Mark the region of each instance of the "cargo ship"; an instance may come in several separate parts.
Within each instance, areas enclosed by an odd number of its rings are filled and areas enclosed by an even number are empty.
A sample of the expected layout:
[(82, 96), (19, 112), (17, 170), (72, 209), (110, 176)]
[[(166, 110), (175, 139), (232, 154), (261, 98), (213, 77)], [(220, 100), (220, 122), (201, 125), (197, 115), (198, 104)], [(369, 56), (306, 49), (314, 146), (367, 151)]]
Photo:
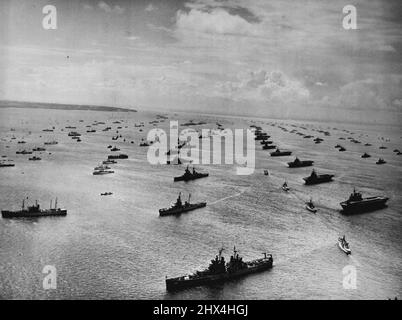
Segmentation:
[(1, 213), (3, 218), (18, 218), (25, 217), (29, 218), (33, 217), (56, 216), (67, 216), (67, 210), (57, 208), (57, 199), (56, 197), (54, 209), (51, 202), (49, 209), (42, 209), (36, 200), (35, 205), (29, 206), (25, 209), (25, 200), (23, 200), (21, 210), (15, 211), (2, 210)]
[(230, 261), (226, 263), (224, 258), (222, 255), (223, 247), (219, 251), (219, 253), (211, 262), (208, 268), (202, 271), (197, 271), (193, 274), (174, 278), (165, 278), (166, 285), (166, 289), (170, 291), (199, 286), (204, 285), (210, 285), (219, 282), (223, 282), (250, 274), (260, 272), (272, 268), (273, 264), (273, 259), (271, 254), (263, 253), (265, 257), (249, 261), (243, 261), (242, 257), (239, 256), (238, 251), (234, 247), (233, 254), (230, 258)]

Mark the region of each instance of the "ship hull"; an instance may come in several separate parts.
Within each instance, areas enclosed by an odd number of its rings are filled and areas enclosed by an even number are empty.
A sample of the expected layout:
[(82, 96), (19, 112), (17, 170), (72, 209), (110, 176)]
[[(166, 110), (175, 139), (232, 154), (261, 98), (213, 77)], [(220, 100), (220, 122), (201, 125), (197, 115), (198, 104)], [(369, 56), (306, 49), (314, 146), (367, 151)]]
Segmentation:
[(339, 204), (342, 206), (342, 213), (347, 214), (352, 214), (368, 212), (378, 210), (387, 207), (386, 201), (387, 202), (389, 198), (371, 197), (373, 198), (367, 198), (363, 201), (359, 202), (349, 202), (345, 201)]
[(287, 156), (291, 155), (292, 152), (290, 150), (289, 152), (285, 152), (273, 153), (269, 154), (273, 157)]
[(332, 181), (333, 175), (323, 175), (317, 178), (313, 179), (309, 178), (311, 177), (303, 178), (303, 181), (304, 179), (306, 185), (311, 185), (323, 183)]
[(161, 209), (160, 211), (159, 209), (159, 215), (161, 216), (178, 215), (182, 213), (188, 212), (196, 209), (201, 208), (206, 206), (206, 202), (200, 202), (202, 203), (192, 204), (190, 206), (179, 209), (175, 209), (171, 210), (170, 209), (166, 210)]
[(273, 263), (272, 260), (268, 260), (265, 262), (260, 264), (260, 265), (240, 270), (234, 273), (226, 273), (214, 275), (210, 275), (197, 278), (190, 278), (186, 280), (185, 277), (166, 279), (166, 290), (171, 291), (177, 290), (194, 287), (206, 285), (210, 285), (214, 284), (218, 282), (224, 282), (244, 276), (250, 274), (261, 272), (272, 268)]
[(174, 177), (174, 182), (181, 181), (189, 181), (198, 179), (206, 177), (210, 176), (209, 175), (208, 173), (204, 174), (198, 174), (195, 176), (184, 176)]
[(44, 211), (37, 212), (19, 211), (1, 211), (2, 217), (5, 218), (24, 218), (22, 217), (31, 218), (35, 217), (56, 216), (66, 216), (67, 214), (67, 210), (48, 210)]
[(296, 164), (292, 162), (288, 162), (288, 167), (291, 168), (295, 168), (311, 166), (313, 165), (313, 161), (302, 161), (301, 163), (297, 164)]

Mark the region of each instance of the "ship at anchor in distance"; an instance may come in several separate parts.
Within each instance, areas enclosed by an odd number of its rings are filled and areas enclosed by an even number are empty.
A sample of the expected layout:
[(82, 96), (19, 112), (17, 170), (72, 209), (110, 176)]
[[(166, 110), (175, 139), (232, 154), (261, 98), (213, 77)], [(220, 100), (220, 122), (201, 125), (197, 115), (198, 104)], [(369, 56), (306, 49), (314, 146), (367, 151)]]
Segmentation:
[(174, 215), (178, 215), (185, 212), (191, 211), (196, 209), (201, 208), (206, 206), (206, 202), (192, 203), (190, 203), (191, 194), (189, 194), (188, 200), (183, 203), (181, 199), (181, 193), (179, 193), (179, 195), (175, 203), (169, 208), (164, 208), (159, 210), (159, 215), (161, 216)]
[(2, 210), (1, 212), (3, 218), (16, 218), (25, 217), (29, 218), (33, 217), (56, 216), (67, 216), (67, 210), (63, 209), (57, 208), (57, 199), (56, 197), (54, 209), (51, 201), (49, 209), (41, 209), (37, 201), (35, 201), (35, 205), (29, 206), (25, 209), (25, 200), (23, 200), (21, 210), (14, 211)]
[(346, 214), (350, 214), (367, 212), (377, 210), (386, 207), (386, 202), (390, 199), (387, 197), (378, 196), (363, 198), (362, 194), (354, 189), (348, 200), (341, 202), (340, 204), (342, 207), (342, 213)]
[(211, 260), (209, 267), (202, 271), (197, 271), (193, 274), (174, 278), (165, 278), (166, 288), (168, 291), (172, 291), (186, 288), (213, 284), (217, 282), (222, 282), (237, 278), (248, 274), (260, 272), (272, 268), (273, 264), (273, 259), (271, 254), (263, 253), (264, 257), (262, 258), (244, 262), (234, 246), (233, 254), (230, 258), (230, 261), (226, 263), (224, 258), (222, 255), (223, 248), (219, 249), (219, 254), (215, 256), (215, 259)]
[(174, 180), (175, 182), (180, 181), (187, 181), (194, 180), (206, 177), (210, 176), (209, 175), (208, 173), (201, 173), (196, 171), (194, 167), (193, 168), (192, 173), (189, 169), (187, 165), (187, 169), (186, 167), (185, 172), (182, 176), (174, 177)]

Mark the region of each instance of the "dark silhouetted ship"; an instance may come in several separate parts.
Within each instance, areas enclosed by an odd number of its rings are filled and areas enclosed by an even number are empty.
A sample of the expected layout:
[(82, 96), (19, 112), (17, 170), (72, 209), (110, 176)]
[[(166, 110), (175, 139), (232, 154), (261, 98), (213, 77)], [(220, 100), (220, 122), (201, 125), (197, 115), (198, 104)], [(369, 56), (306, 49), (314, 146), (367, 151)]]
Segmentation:
[(322, 183), (332, 181), (332, 179), (334, 176), (335, 175), (327, 174), (320, 174), (322, 175), (317, 174), (315, 170), (314, 169), (309, 177), (302, 178), (304, 179), (306, 185), (310, 185)]
[(189, 195), (188, 201), (184, 201), (184, 205), (181, 199), (181, 193), (179, 193), (179, 195), (176, 201), (171, 208), (164, 208), (159, 210), (159, 216), (175, 215), (201, 208), (206, 206), (206, 202), (193, 203), (190, 203), (190, 199), (191, 195)]
[(187, 169), (186, 167), (185, 172), (182, 176), (174, 177), (174, 181), (188, 181), (206, 177), (210, 176), (209, 175), (208, 173), (202, 173), (196, 172), (195, 168), (193, 168), (192, 173), (189, 169), (187, 165)]
[(353, 192), (350, 196), (349, 199), (340, 203), (343, 209), (342, 212), (346, 214), (350, 214), (357, 213), (372, 211), (386, 207), (386, 203), (389, 199), (388, 197), (384, 197), (378, 196), (363, 198), (361, 193), (357, 192), (354, 189)]
[(281, 151), (278, 147), (275, 151), (270, 153), (270, 154), (272, 157), (277, 156), (287, 156), (291, 155), (292, 152), (290, 151)]
[(294, 161), (293, 162), (289, 162), (287, 163), (290, 168), (304, 167), (308, 166), (312, 166), (314, 162), (315, 161), (307, 160), (302, 160), (304, 161), (298, 160), (300, 159), (296, 157)]
[(219, 250), (219, 254), (212, 260), (208, 268), (202, 271), (197, 271), (193, 274), (174, 278), (165, 278), (166, 286), (167, 290), (176, 290), (191, 287), (214, 284), (218, 282), (222, 282), (237, 278), (245, 275), (260, 272), (272, 268), (273, 264), (273, 259), (271, 254), (264, 253), (264, 257), (262, 258), (245, 262), (243, 260), (239, 255), (235, 247), (233, 255), (230, 257), (230, 261), (226, 263), (224, 258), (222, 255), (223, 248)]
[(66, 216), (67, 214), (67, 210), (62, 210), (64, 209), (57, 208), (57, 199), (56, 199), (54, 208), (53, 209), (51, 204), (49, 209), (41, 209), (40, 206), (36, 200), (35, 205), (26, 207), (25, 209), (25, 201), (23, 200), (22, 206), (21, 210), (15, 211), (9, 211), (7, 210), (1, 211), (3, 219), (4, 218), (8, 218), (33, 217), (56, 216)]

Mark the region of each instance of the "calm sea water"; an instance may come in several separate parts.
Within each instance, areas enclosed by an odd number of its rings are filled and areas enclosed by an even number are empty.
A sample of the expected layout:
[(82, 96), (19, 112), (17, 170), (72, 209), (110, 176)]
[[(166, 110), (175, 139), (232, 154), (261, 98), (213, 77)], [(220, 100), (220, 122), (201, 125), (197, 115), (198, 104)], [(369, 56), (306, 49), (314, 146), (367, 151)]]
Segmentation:
[[(208, 178), (186, 183), (173, 181), (173, 177), (182, 173), (185, 166), (151, 166), (146, 158), (147, 148), (137, 146), (152, 126), (156, 113), (125, 113), (20, 109), (0, 109), (0, 155), (14, 160), (16, 167), (0, 169), (0, 209), (18, 209), (23, 198), (29, 197), (31, 203), (37, 199), (46, 208), (56, 196), (61, 207), (68, 209), (67, 217), (34, 219), (0, 219), (0, 297), (9, 299), (267, 299), (384, 299), (402, 296), (402, 205), (401, 186), (402, 156), (397, 156), (392, 149), (402, 148), (400, 128), (283, 121), (262, 119), (255, 122), (271, 135), (276, 144), (302, 158), (314, 160), (317, 171), (335, 174), (334, 182), (313, 186), (304, 186), (302, 177), (309, 175), (312, 168), (288, 169), (286, 163), (295, 157), (272, 158), (257, 144), (255, 173), (248, 176), (236, 176), (235, 165), (197, 166), (211, 174)], [(228, 257), (235, 244), (245, 260), (259, 258), (266, 250), (274, 255), (274, 269), (217, 286), (194, 288), (172, 294), (165, 291), (165, 276), (178, 276), (206, 267), (222, 245), (227, 249), (223, 252)], [(347, 198), (355, 186), (366, 195), (387, 195), (390, 199), (388, 208), (370, 213), (352, 216), (341, 216), (339, 203)], [(207, 207), (176, 217), (158, 217), (158, 209), (169, 205), (181, 190), (186, 195), (191, 192), (193, 201), (208, 201)], [(170, 114), (168, 118), (183, 123), (191, 119), (207, 121), (203, 128), (216, 128), (216, 121), (229, 128), (248, 128), (252, 120), (195, 115)], [(117, 146), (130, 157), (113, 166), (115, 173), (107, 176), (92, 176), (92, 169), (109, 155), (108, 144)], [(28, 161), (29, 155), (15, 155), (16, 150), (33, 148), (53, 139), (59, 141), (58, 145), (46, 146), (47, 151), (39, 154), (41, 161)], [(56, 266), (57, 273), (57, 290), (43, 290), (44, 265)], [(295, 129), (325, 138), (321, 145), (270, 125), (275, 123), (294, 130), (293, 125), (306, 127)], [(343, 267), (354, 265), (357, 271), (357, 289), (343, 289)], [(337, 248), (337, 237), (345, 234), (350, 243), (353, 255), (347, 256)], [(79, 144), (67, 136), (69, 126), (78, 126), (76, 130), (84, 134)], [(319, 210), (316, 215), (305, 210), (304, 204), (311, 196)], [(101, 120), (107, 125), (93, 126), (97, 133), (86, 133), (86, 126)], [(120, 132), (127, 141), (112, 141), (118, 126), (123, 126)], [(357, 145), (337, 138), (352, 136), (364, 143)], [(286, 179), (292, 192), (282, 192), (281, 185)], [(339, 152), (334, 147), (338, 142), (347, 148), (346, 152)], [(381, 155), (388, 163), (380, 166), (374, 163)], [(327, 137), (313, 129), (328, 130), (332, 135)], [(133, 124), (145, 121), (143, 132)], [(103, 197), (100, 192), (113, 191), (113, 196)], [(359, 158), (366, 150), (373, 158)], [(110, 132), (100, 131), (106, 126), (113, 126)], [(53, 125), (55, 132), (42, 132)], [(168, 120), (157, 125), (167, 128)], [(269, 169), (270, 176), (263, 175), (264, 169)], [(341, 129), (353, 130), (353, 136)], [(27, 144), (17, 144), (18, 140), (25, 140)], [(121, 125), (112, 123), (121, 119)], [(382, 144), (388, 149), (379, 150)], [(370, 141), (372, 146), (363, 146)]]

